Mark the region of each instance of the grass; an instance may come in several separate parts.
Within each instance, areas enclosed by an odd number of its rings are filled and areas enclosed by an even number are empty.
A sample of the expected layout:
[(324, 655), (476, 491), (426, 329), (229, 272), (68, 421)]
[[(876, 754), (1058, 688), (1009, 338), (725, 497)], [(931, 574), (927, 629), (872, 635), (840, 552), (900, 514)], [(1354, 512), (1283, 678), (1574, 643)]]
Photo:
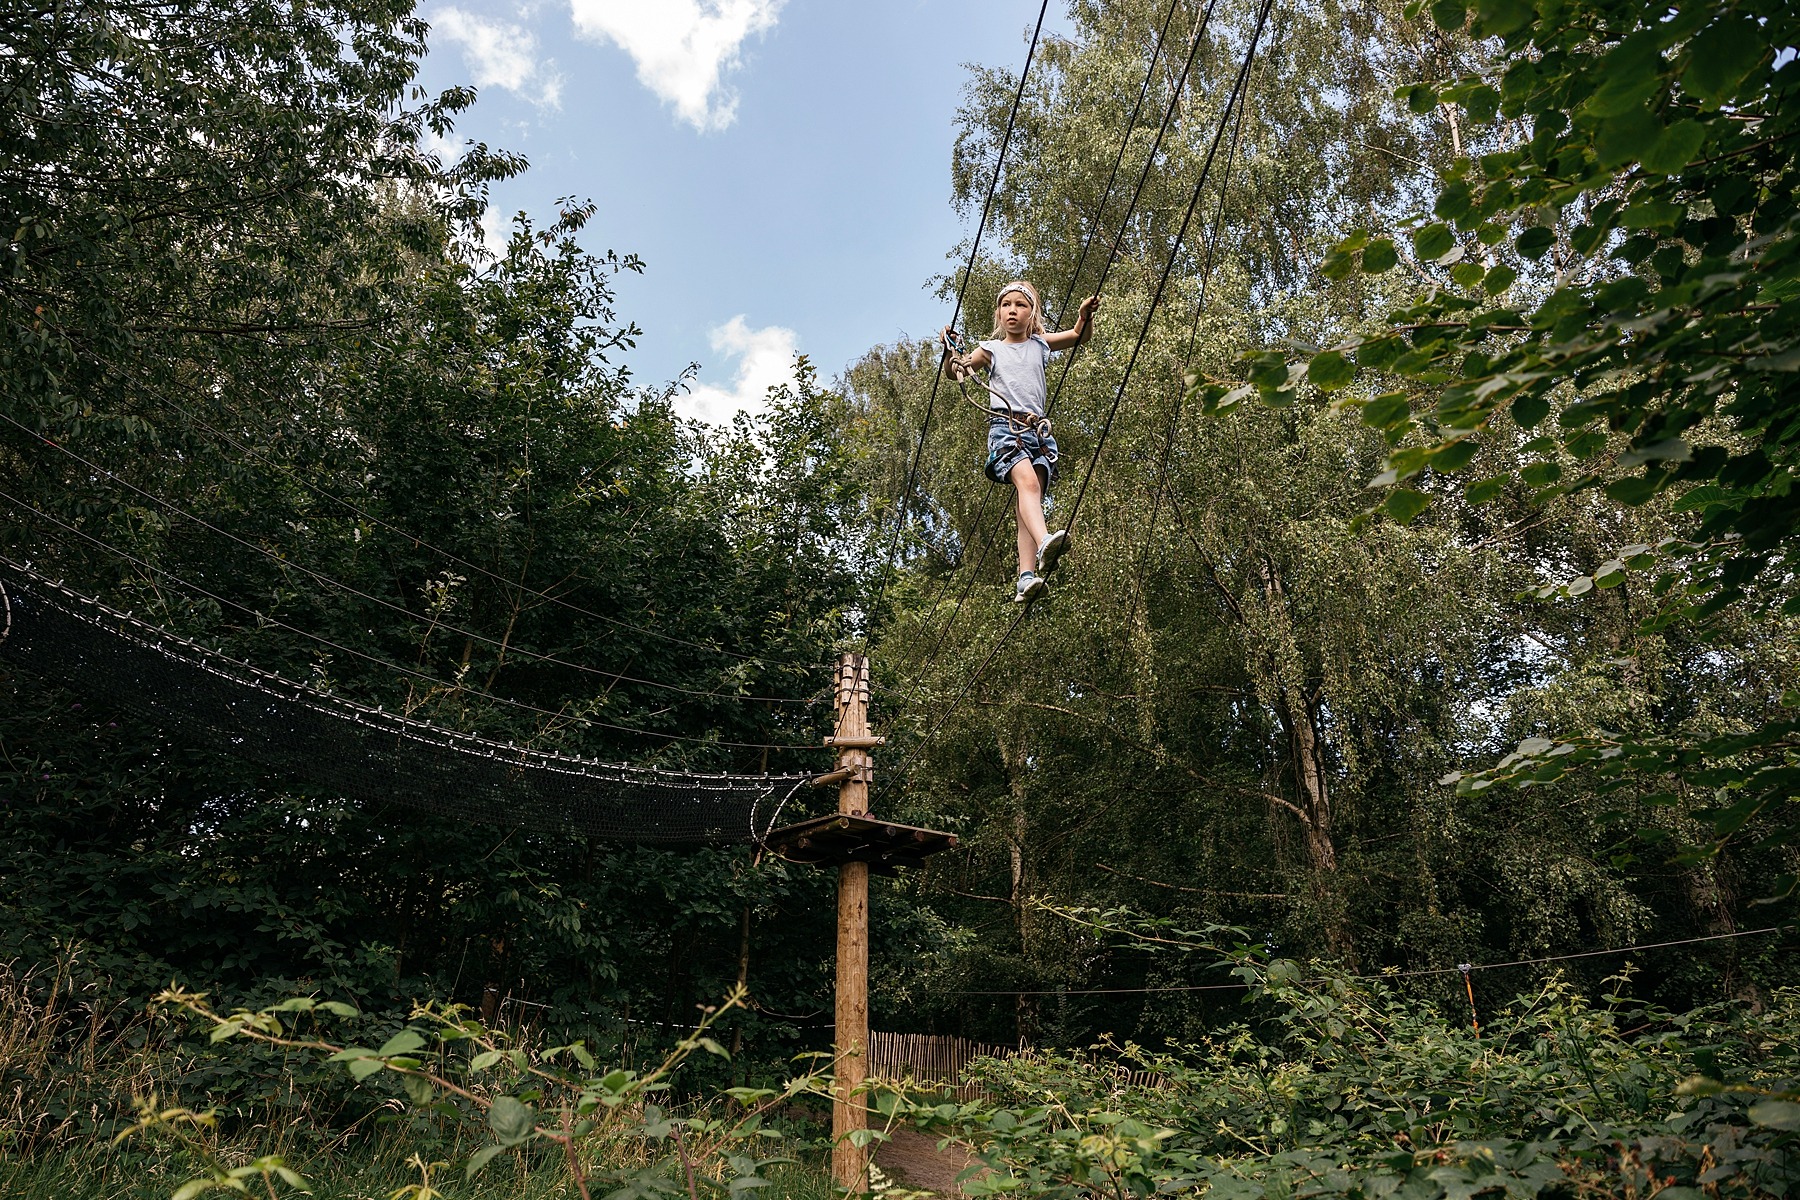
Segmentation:
[[(0, 1155), (0, 1195), (13, 1200), (166, 1200), (190, 1177), (191, 1164), (180, 1157), (133, 1150), (102, 1151), (91, 1148), (69, 1148), (36, 1155)], [(312, 1187), (312, 1200), (389, 1200), (397, 1190), (421, 1182), (421, 1172), (397, 1152), (378, 1143), (337, 1152), (316, 1161), (292, 1160)], [(523, 1156), (515, 1160), (497, 1159), (472, 1180), (465, 1180), (460, 1169), (434, 1171), (431, 1184), (453, 1200), (575, 1200), (578, 1194), (558, 1161), (529, 1162)], [(772, 1170), (771, 1187), (762, 1190), (763, 1200), (831, 1200), (829, 1177), (819, 1164), (803, 1163)], [(297, 1194), (280, 1187), (277, 1195)]]
[[(566, 1161), (548, 1145), (502, 1152), (469, 1180), (462, 1165), (491, 1135), (481, 1117), (409, 1107), (390, 1084), (390, 1096), (350, 1082), (342, 1068), (266, 1046), (206, 1043), (186, 1021), (149, 1017), (142, 1006), (110, 998), (102, 981), (83, 983), (79, 962), (71, 958), (26, 972), (0, 963), (0, 1197), (74, 1200), (165, 1200), (209, 1173), (207, 1158), (227, 1170), (249, 1166), (260, 1155), (274, 1155), (305, 1179), (317, 1200), (423, 1200), (428, 1196), (476, 1200), (572, 1200), (579, 1195)], [(617, 1189), (607, 1173), (652, 1169), (681, 1196), (680, 1171), (659, 1165), (671, 1146), (626, 1136), (588, 1141), (584, 1161), (596, 1199)], [(831, 1200), (831, 1187), (811, 1135), (803, 1133), (784, 1150), (763, 1143), (757, 1154), (806, 1155), (809, 1161), (770, 1167), (762, 1196), (771, 1200)], [(241, 1180), (250, 1190), (192, 1190), (189, 1195), (301, 1196), (288, 1182), (258, 1173)], [(699, 1163), (698, 1200), (724, 1191)], [(132, 1131), (146, 1097), (162, 1118)]]

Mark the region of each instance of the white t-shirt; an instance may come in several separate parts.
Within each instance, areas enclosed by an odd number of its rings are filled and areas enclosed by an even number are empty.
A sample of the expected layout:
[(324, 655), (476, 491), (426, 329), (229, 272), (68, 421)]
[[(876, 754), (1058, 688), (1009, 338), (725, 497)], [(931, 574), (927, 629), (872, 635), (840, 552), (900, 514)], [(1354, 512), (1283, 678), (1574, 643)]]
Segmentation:
[[(1007, 398), (1013, 409), (1037, 416), (1045, 415), (1047, 403), (1046, 370), (1052, 351), (1042, 336), (1033, 333), (1026, 341), (1015, 343), (999, 340), (983, 341), (979, 344), (991, 357), (990, 383), (992, 387)], [(990, 394), (990, 408), (1005, 412), (1007, 406)]]

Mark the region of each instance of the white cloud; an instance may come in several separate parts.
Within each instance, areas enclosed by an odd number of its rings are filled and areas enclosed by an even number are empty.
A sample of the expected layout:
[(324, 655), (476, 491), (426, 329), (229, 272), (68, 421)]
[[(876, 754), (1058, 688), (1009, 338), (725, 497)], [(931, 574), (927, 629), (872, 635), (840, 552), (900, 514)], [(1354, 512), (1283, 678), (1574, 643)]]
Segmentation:
[(677, 415), (716, 424), (727, 424), (738, 411), (760, 412), (766, 406), (768, 389), (795, 382), (794, 362), (798, 349), (798, 335), (794, 330), (776, 325), (751, 330), (741, 313), (709, 331), (712, 349), (726, 358), (739, 360), (730, 389), (707, 384), (691, 384), (688, 394), (674, 399)]
[(739, 65), (741, 44), (750, 36), (773, 29), (784, 0), (570, 0), (572, 17), (579, 33), (592, 39), (610, 41), (628, 53), (636, 63), (638, 79), (655, 94), (675, 107), (677, 114), (701, 132), (724, 129), (736, 119), (736, 95), (721, 82), (724, 74)]
[(418, 145), (421, 152), (428, 154), (436, 154), (445, 167), (451, 167), (458, 163), (467, 150), (467, 140), (455, 140), (441, 136), (428, 127), (421, 131)]
[(536, 105), (553, 108), (559, 104), (562, 79), (551, 60), (539, 58), (536, 36), (524, 26), (472, 13), (452, 6), (438, 10), (431, 18), (433, 31), (459, 45), (476, 87), (499, 86), (519, 94)]

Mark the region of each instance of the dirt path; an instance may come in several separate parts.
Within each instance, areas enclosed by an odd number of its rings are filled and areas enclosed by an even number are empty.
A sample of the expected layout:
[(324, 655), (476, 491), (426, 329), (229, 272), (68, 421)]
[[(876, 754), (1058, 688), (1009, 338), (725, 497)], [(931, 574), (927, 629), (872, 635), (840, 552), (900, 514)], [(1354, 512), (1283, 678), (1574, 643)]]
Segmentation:
[(962, 1194), (955, 1178), (974, 1160), (965, 1148), (954, 1144), (938, 1151), (938, 1139), (913, 1130), (897, 1129), (892, 1132), (890, 1140), (880, 1145), (875, 1155), (875, 1162), (882, 1172), (909, 1189), (930, 1191), (943, 1196), (956, 1197)]

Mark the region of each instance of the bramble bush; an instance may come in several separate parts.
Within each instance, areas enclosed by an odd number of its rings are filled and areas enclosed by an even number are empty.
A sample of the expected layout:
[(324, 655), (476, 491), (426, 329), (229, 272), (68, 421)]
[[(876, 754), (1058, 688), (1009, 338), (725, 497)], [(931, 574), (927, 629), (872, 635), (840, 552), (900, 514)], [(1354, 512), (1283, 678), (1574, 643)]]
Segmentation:
[(982, 1062), (978, 1074), (991, 1099), (931, 1105), (895, 1092), (878, 1099), (890, 1119), (970, 1142), (981, 1160), (964, 1186), (974, 1194), (1014, 1192), (1047, 1197), (1201, 1194), (1214, 1200), (1284, 1200), (1289, 1196), (1460, 1200), (1467, 1197), (1767, 1197), (1791, 1195), (1800, 1184), (1800, 1062), (1800, 989), (1782, 989), (1762, 1011), (1718, 1008), (1676, 1015), (1623, 995), (1630, 973), (1614, 978), (1619, 990), (1593, 1004), (1554, 977), (1477, 1028), (1377, 982), (1278, 959), (1237, 968), (1258, 1000), (1258, 1018), (1164, 1053), (1107, 1040), (1088, 1053), (1049, 1053)]

